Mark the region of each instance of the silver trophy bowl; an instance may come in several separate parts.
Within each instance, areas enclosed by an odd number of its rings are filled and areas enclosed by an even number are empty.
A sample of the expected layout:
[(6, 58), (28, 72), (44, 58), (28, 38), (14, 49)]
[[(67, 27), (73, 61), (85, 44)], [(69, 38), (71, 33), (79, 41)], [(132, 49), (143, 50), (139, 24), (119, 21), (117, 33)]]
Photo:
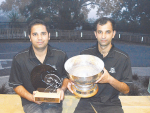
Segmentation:
[(91, 55), (79, 55), (72, 57), (66, 61), (64, 66), (66, 71), (68, 72), (69, 79), (75, 84), (71, 86), (71, 87), (75, 95), (80, 96), (78, 97), (86, 98), (94, 96), (98, 91), (98, 85), (94, 83), (102, 76), (104, 67), (104, 62), (99, 58), (95, 56)]

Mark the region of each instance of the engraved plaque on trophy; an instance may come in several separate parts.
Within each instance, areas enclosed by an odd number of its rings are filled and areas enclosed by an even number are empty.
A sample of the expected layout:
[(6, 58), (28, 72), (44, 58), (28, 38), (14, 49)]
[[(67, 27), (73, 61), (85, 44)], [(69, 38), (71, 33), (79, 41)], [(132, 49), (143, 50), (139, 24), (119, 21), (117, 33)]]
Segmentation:
[(33, 86), (37, 91), (34, 96), (35, 97), (35, 101), (41, 102), (56, 103), (60, 103), (60, 92), (57, 92), (57, 89), (60, 88), (60, 87), (62, 83), (60, 79), (57, 75), (57, 72), (52, 66), (48, 65), (39, 65), (34, 68), (33, 69), (31, 73), (31, 82)]

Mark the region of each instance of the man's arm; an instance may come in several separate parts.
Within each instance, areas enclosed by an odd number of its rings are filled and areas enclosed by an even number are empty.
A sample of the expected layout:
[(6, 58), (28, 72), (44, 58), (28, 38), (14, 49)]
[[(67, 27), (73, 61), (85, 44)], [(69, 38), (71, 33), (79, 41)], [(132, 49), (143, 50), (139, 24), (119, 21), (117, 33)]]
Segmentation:
[(104, 73), (100, 78), (100, 79), (95, 82), (98, 83), (108, 83), (112, 86), (117, 90), (125, 94), (129, 93), (130, 89), (128, 85), (126, 83), (118, 81), (118, 80), (111, 76), (105, 68), (104, 69)]
[(128, 85), (126, 83), (118, 81), (118, 80), (111, 76), (109, 83), (111, 85), (117, 90), (125, 94), (129, 93), (130, 89)]
[(38, 102), (34, 101), (34, 95), (30, 93), (21, 85), (20, 85), (15, 88), (14, 89), (15, 92), (20, 96), (30, 101), (34, 102), (38, 104), (41, 104), (41, 102)]
[(67, 87), (69, 80), (70, 79), (66, 78), (63, 80), (63, 83), (61, 88), (64, 92), (67, 88)]
[(68, 83), (69, 79), (65, 78), (63, 81), (62, 85), (63, 86), (56, 91), (60, 91), (61, 92), (61, 96), (60, 99), (63, 100), (64, 98), (64, 93), (67, 88)]

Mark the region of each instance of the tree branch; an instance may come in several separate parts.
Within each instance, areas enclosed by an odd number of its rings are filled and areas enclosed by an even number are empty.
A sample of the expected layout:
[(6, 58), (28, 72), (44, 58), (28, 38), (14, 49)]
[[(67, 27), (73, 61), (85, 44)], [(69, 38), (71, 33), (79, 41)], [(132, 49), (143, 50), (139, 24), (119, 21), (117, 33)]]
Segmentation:
[(87, 6), (93, 4), (91, 5), (95, 5), (99, 6), (99, 4), (92, 2), (90, 3), (81, 5), (81, 7)]

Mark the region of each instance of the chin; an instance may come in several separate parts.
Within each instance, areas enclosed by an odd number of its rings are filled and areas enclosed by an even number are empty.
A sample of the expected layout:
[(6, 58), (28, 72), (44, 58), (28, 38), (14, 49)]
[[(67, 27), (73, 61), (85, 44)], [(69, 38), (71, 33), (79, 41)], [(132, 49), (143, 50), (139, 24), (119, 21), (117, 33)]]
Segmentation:
[(35, 48), (38, 50), (42, 50), (46, 48), (48, 46), (36, 46)]

